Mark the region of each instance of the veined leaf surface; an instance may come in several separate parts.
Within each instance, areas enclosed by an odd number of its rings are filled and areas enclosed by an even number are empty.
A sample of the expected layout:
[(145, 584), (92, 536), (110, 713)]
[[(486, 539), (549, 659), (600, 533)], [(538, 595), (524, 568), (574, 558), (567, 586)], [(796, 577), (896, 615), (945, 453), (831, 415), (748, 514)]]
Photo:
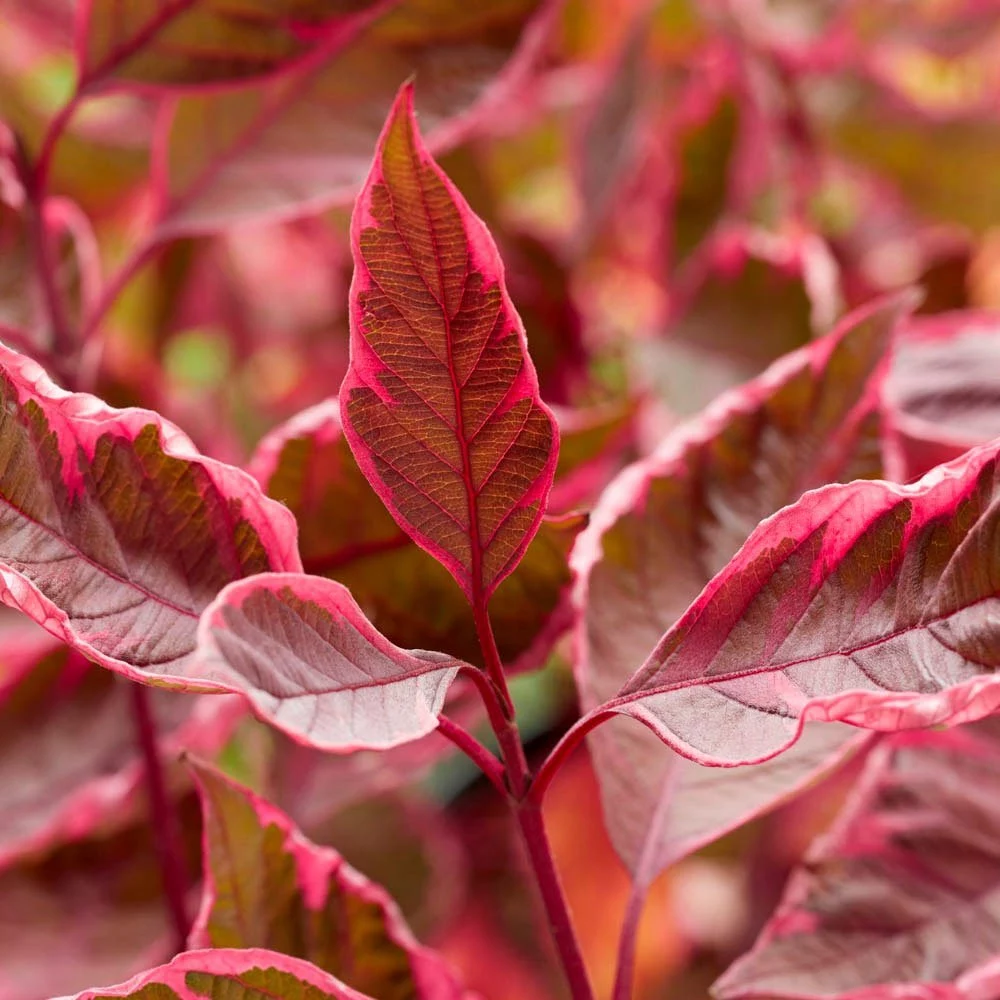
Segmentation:
[(342, 751), (364, 748), (388, 748), (433, 732), (448, 688), (464, 664), (442, 653), (403, 650), (393, 645), (371, 625), (345, 587), (323, 578), (296, 574), (263, 573), (225, 588), (202, 616), (191, 676), (244, 693), (257, 713), (299, 741), (322, 749)]
[[(606, 490), (573, 554), (579, 606), (577, 676), (586, 709), (611, 699), (714, 575), (721, 571), (758, 522), (811, 488), (833, 480), (879, 475), (879, 389), (886, 366), (886, 350), (903, 302), (891, 298), (849, 318), (830, 335), (782, 359), (757, 379), (724, 395), (704, 415), (671, 433), (654, 455), (631, 466)], [(734, 771), (706, 770), (656, 746), (655, 736), (631, 723), (612, 719), (592, 733), (591, 741), (609, 829), (617, 850), (631, 869), (653, 875), (669, 861), (758, 812), (839, 759), (853, 733), (845, 727), (823, 727), (811, 733), (800, 749), (769, 765)], [(697, 720), (697, 725), (711, 727), (711, 719)]]
[[(333, 398), (302, 412), (263, 439), (249, 467), (270, 495), (285, 504), (295, 515), (299, 526), (300, 550), (306, 571), (332, 578), (347, 586), (373, 624), (394, 643), (405, 648), (436, 649), (476, 665), (482, 662), (472, 611), (450, 573), (402, 531), (361, 473), (342, 431), (339, 403)], [(586, 520), (581, 514), (557, 518), (545, 518), (518, 566), (499, 588), (489, 607), (501, 656), (512, 670), (529, 669), (542, 664), (556, 639), (570, 626), (568, 553)], [(562, 452), (570, 485), (585, 476), (603, 440), (591, 441), (588, 429), (570, 435), (580, 448)]]
[(355, 988), (382, 1000), (457, 1000), (464, 994), (444, 960), (417, 943), (389, 895), (347, 864), (336, 851), (310, 843), (281, 810), (207, 766), (194, 764), (205, 817), (205, 881), (202, 905), (189, 939), (189, 947), (262, 947), (307, 960)]
[(994, 441), (934, 470), (912, 485), (860, 481), (817, 489), (764, 522), (655, 649), (606, 709), (638, 718), (685, 756), (709, 764), (737, 764), (769, 759), (794, 743), (807, 720), (844, 721), (859, 727), (886, 731), (975, 721), (1000, 707), (1000, 544), (1000, 445)]
[(228, 582), (265, 570), (299, 570), (294, 518), (281, 505), (265, 497), (249, 474), (199, 455), (179, 429), (152, 412), (135, 409), (114, 410), (91, 395), (67, 393), (55, 386), (36, 363), (0, 346), (0, 601), (20, 610), (91, 659), (136, 679), (182, 687), (200, 613)]
[(417, 130), (411, 85), (401, 88), (377, 147), (376, 159), (351, 221), (356, 270), (351, 292), (351, 364), (340, 395), (345, 434), (363, 472), (403, 529), (450, 571), (474, 606), (488, 599), (520, 560), (540, 524), (555, 471), (558, 434), (553, 416), (540, 400), (523, 328), (503, 286), (502, 265), (490, 235), (428, 153)]

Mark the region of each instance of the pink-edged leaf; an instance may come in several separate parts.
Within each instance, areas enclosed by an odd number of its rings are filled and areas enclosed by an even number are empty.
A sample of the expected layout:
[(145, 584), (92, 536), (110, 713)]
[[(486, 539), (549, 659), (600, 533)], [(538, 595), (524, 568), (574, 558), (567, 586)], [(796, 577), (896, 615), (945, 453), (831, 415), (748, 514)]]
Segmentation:
[(376, 1000), (351, 988), (306, 961), (263, 949), (215, 949), (184, 952), (165, 965), (140, 973), (123, 984), (87, 990), (59, 1000), (110, 1000), (114, 998), (132, 998), (136, 1000), (204, 1000), (208, 998), (231, 1000), (366, 1000)]
[(973, 450), (909, 486), (863, 481), (817, 489), (764, 522), (673, 628), (667, 632), (639, 670), (604, 709), (637, 718), (685, 756), (709, 764), (747, 763), (772, 757), (794, 743), (804, 723), (814, 719), (888, 731), (973, 721), (1000, 707), (1000, 686), (993, 672), (1000, 664), (1000, 477), (997, 442)]
[(299, 741), (321, 749), (342, 750), (388, 748), (433, 732), (449, 686), (465, 664), (441, 653), (400, 650), (373, 627), (344, 586), (322, 578), (295, 574), (265, 573), (226, 587), (202, 615), (191, 675), (245, 694), (257, 714)]
[[(128, 689), (108, 671), (96, 666), (39, 629), (5, 628), (0, 635), (3, 665), (10, 669), (0, 677), (0, 866), (26, 851), (38, 852), (48, 845), (80, 838), (113, 818), (119, 822), (144, 780), (144, 768), (139, 750)], [(207, 754), (220, 748), (245, 710), (240, 698), (215, 696), (195, 698), (169, 691), (151, 691), (149, 698), (162, 752), (168, 760), (184, 748)]]
[(20, 610), (91, 659), (137, 680), (182, 686), (201, 611), (228, 582), (265, 570), (300, 570), (294, 519), (281, 505), (265, 497), (249, 474), (199, 455), (184, 435), (155, 413), (136, 409), (114, 410), (91, 395), (67, 393), (55, 386), (37, 364), (0, 346), (0, 601)]
[(167, 3), (150, 0), (122, 4), (114, 0), (87, 0), (81, 6), (78, 32), (79, 92), (92, 93), (123, 85), (154, 87), (239, 82), (266, 75), (306, 55), (321, 42), (328, 46), (339, 46), (356, 31), (365, 18), (390, 5), (383, 0), (349, 0), (331, 3), (327, 0), (270, 0), (238, 7), (220, 0), (185, 0)]
[(415, 125), (411, 85), (402, 87), (379, 141), (374, 164), (351, 219), (356, 272), (351, 291), (351, 362), (340, 396), (345, 434), (362, 471), (403, 529), (451, 572), (473, 605), (485, 602), (521, 559), (543, 516), (557, 461), (558, 433), (553, 416), (540, 400), (523, 328), (504, 288), (502, 264), (488, 231), (427, 152)]
[(192, 764), (202, 798), (205, 821), (205, 883), (201, 908), (190, 935), (189, 948), (266, 948), (307, 960), (360, 991), (383, 1000), (456, 1000), (464, 994), (449, 967), (433, 951), (418, 945), (389, 894), (349, 866), (336, 851), (308, 842), (287, 816), (271, 804), (207, 766)]
[[(163, 897), (162, 875), (144, 790), (139, 789), (123, 806), (107, 813), (100, 824), (74, 840), (9, 859), (0, 868), (0, 970), (0, 999), (5, 1000), (32, 1000), (81, 990), (95, 983), (117, 982), (168, 959), (176, 945)], [(193, 789), (171, 799), (183, 834), (184, 868), (193, 875), (199, 868), (201, 823), (197, 797)], [(170, 782), (191, 780), (184, 768), (170, 768)], [(197, 886), (192, 886), (187, 910), (194, 912), (198, 902)], [(53, 942), (58, 942), (58, 954), (53, 954)]]
[(855, 791), (830, 833), (815, 843), (787, 887), (783, 901), (751, 951), (736, 962), (712, 988), (719, 1000), (760, 997), (806, 1000), (887, 1000), (891, 997), (923, 997), (953, 1000), (980, 1000), (995, 993), (975, 990), (1000, 952), (1000, 924), (995, 917), (1000, 903), (1000, 806), (993, 792), (1000, 777), (1000, 727), (992, 720), (949, 734), (930, 734), (918, 745), (884, 743), (873, 753)]
[[(304, 411), (262, 439), (249, 467), (269, 494), (289, 507), (298, 520), (301, 554), (306, 571), (334, 579), (348, 587), (373, 624), (394, 643), (405, 648), (435, 649), (477, 665), (483, 661), (471, 608), (448, 571), (404, 534), (361, 473), (343, 434), (338, 401), (332, 398)], [(514, 671), (538, 667), (569, 624), (569, 551), (585, 519), (578, 515), (544, 519), (519, 565), (497, 591), (490, 606), (501, 657)], [(606, 464), (595, 469), (602, 448), (610, 441), (617, 442), (624, 433), (624, 416), (610, 413), (606, 420), (572, 428), (560, 458), (568, 499), (576, 499), (599, 478)]]
[[(722, 569), (759, 522), (812, 487), (833, 481), (879, 474), (879, 393), (890, 336), (907, 299), (891, 298), (856, 313), (825, 338), (782, 359), (755, 380), (721, 397), (704, 415), (675, 430), (652, 456), (626, 469), (604, 493), (571, 557), (578, 577), (577, 679), (585, 709), (612, 699), (712, 577)], [(653, 875), (671, 860), (771, 805), (782, 795), (834, 764), (853, 734), (847, 727), (821, 727), (798, 750), (769, 766), (726, 772), (708, 771), (658, 747), (654, 735), (624, 720), (611, 720), (592, 733), (591, 746), (601, 787), (606, 821), (615, 847), (634, 873), (642, 866)]]
[(347, 41), (324, 46), (273, 79), (237, 90), (185, 94), (162, 121), (154, 147), (154, 164), (160, 197), (157, 238), (215, 230), (255, 218), (288, 216), (352, 197), (364, 178), (386, 111), (402, 81), (414, 76), (420, 80), (419, 106), (430, 142), (437, 150), (451, 145), (500, 107), (534, 62), (555, 4), (550, 0), (495, 0), (486, 6), (456, 0), (390, 0), (371, 8), (376, 17)]
[(886, 390), (896, 448), (894, 477), (906, 481), (924, 473), (934, 466), (953, 459), (971, 447), (1000, 436), (1000, 314), (969, 311), (914, 319), (905, 328), (897, 346)]

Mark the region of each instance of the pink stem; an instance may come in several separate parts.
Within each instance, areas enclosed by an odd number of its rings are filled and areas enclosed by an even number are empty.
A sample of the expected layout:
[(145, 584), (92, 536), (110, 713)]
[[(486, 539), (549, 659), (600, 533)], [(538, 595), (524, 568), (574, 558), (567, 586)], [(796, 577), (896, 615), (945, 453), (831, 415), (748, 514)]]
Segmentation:
[(81, 343), (84, 344), (93, 337), (124, 289), (131, 280), (154, 255), (161, 245), (155, 239), (147, 239), (128, 257), (120, 268), (106, 284), (95, 306), (86, 319), (81, 334)]
[(169, 800), (162, 759), (157, 744), (155, 725), (150, 708), (147, 688), (141, 684), (130, 681), (133, 703), (133, 713), (146, 771), (146, 783), (148, 792), (155, 849), (158, 857), (166, 902), (174, 933), (174, 945), (177, 953), (186, 950), (190, 924), (187, 912), (186, 893), (188, 882), (176, 813)]
[(539, 805), (553, 777), (567, 757), (590, 731), (613, 714), (603, 710), (597, 710), (579, 719), (564, 735), (543, 762), (531, 785), (528, 798)]
[(494, 731), (501, 748), (514, 812), (542, 900), (551, 932), (573, 1000), (593, 1000), (594, 996), (546, 832), (539, 802), (530, 795), (531, 778), (485, 601), (475, 601), (473, 610), (489, 683), (488, 688), (479, 683)]
[(444, 716), (438, 718), (438, 731), (469, 757), (479, 768), (501, 794), (506, 797), (508, 793), (505, 783), (505, 777), (503, 765), (495, 756), (462, 726)]

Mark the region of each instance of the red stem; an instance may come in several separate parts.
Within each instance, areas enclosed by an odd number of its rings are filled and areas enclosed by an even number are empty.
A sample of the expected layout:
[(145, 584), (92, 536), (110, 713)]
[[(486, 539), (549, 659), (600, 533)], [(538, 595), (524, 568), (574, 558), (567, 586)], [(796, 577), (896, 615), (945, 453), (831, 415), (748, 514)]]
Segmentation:
[(501, 794), (506, 797), (507, 793), (503, 764), (490, 751), (462, 726), (443, 715), (438, 718), (438, 731), (468, 756), (479, 768)]
[(96, 305), (84, 322), (80, 338), (81, 344), (86, 344), (94, 335), (126, 286), (136, 274), (152, 257), (159, 248), (161, 243), (153, 239), (146, 239), (126, 260), (104, 287)]
[(597, 710), (578, 720), (564, 735), (543, 762), (531, 785), (528, 798), (533, 802), (539, 805), (553, 777), (566, 758), (579, 744), (586, 735), (599, 724), (607, 719), (612, 713), (602, 710)]
[(130, 682), (133, 704), (133, 713), (140, 746), (144, 760), (155, 849), (158, 857), (166, 902), (174, 933), (174, 945), (177, 952), (186, 950), (190, 924), (187, 912), (186, 893), (188, 882), (176, 813), (169, 800), (162, 760), (157, 743), (155, 725), (150, 708), (147, 688), (142, 684)]
[(490, 721), (502, 751), (511, 802), (544, 906), (552, 934), (573, 1000), (593, 1000), (593, 993), (546, 832), (539, 802), (530, 795), (531, 779), (495, 639), (485, 601), (475, 602), (473, 610), (487, 675), (477, 682), (486, 703)]

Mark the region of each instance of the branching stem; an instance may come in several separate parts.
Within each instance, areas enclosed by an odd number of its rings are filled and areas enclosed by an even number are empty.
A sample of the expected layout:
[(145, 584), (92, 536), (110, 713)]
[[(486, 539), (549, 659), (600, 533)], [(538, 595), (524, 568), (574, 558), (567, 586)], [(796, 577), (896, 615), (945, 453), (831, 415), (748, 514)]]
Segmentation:
[(479, 683), (494, 731), (502, 751), (510, 800), (543, 903), (551, 931), (572, 996), (576, 1000), (593, 1000), (594, 995), (588, 977), (546, 831), (539, 801), (531, 795), (531, 778), (506, 681), (485, 601), (477, 601), (473, 610), (484, 660), (489, 687)]

